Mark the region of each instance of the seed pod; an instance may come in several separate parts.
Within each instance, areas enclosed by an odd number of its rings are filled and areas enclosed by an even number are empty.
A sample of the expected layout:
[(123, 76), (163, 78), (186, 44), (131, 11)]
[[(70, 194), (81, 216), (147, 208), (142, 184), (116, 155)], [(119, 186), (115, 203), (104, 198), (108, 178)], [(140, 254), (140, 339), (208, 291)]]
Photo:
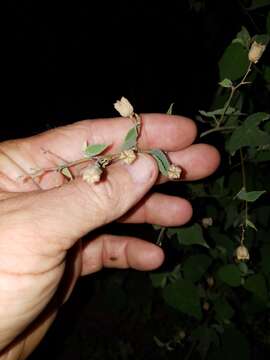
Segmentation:
[(203, 218), (202, 221), (202, 225), (204, 228), (208, 228), (208, 227), (213, 225), (213, 219), (210, 217), (206, 218)]
[(254, 41), (251, 46), (250, 50), (249, 51), (248, 57), (251, 62), (256, 64), (259, 60), (264, 52), (266, 48), (266, 45), (261, 44)]
[(123, 162), (129, 165), (133, 163), (136, 159), (136, 152), (135, 154), (134, 150), (130, 149), (129, 150), (125, 150), (120, 153), (119, 159), (122, 160), (123, 160)]
[(235, 257), (236, 255), (237, 260), (242, 261), (246, 261), (250, 259), (250, 255), (248, 250), (244, 245), (240, 245), (240, 246), (236, 248), (235, 253)]
[(208, 311), (209, 311), (210, 307), (210, 304), (208, 302), (204, 302), (203, 306), (203, 310)]
[(171, 164), (167, 172), (167, 175), (169, 179), (174, 180), (179, 179), (181, 177), (182, 169), (179, 167), (173, 164)]
[(133, 116), (134, 112), (133, 106), (130, 103), (125, 97), (121, 97), (121, 99), (116, 101), (114, 104), (114, 107), (119, 113), (122, 117), (129, 117)]
[(213, 277), (212, 276), (208, 276), (210, 277), (207, 277), (206, 281), (210, 289), (211, 288), (213, 287), (215, 282)]
[(89, 184), (91, 184), (99, 182), (103, 171), (102, 170), (98, 165), (91, 165), (84, 169), (82, 174), (83, 178), (83, 180)]

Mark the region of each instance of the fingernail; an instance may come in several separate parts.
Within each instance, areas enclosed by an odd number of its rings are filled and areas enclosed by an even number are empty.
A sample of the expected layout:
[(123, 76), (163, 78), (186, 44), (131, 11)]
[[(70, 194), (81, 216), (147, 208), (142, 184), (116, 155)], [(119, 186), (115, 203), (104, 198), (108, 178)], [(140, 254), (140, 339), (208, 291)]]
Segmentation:
[(153, 165), (153, 160), (144, 155), (139, 155), (136, 160), (132, 165), (127, 165), (127, 169), (132, 178), (134, 183), (141, 184), (147, 183), (152, 177), (155, 170), (154, 163)]

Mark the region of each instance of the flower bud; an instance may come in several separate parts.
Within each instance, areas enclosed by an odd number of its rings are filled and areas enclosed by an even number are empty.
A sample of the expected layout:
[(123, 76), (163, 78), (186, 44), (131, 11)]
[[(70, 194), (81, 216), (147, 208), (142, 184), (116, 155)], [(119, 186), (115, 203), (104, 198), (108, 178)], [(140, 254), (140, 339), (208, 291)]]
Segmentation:
[(89, 184), (91, 184), (99, 182), (103, 171), (102, 170), (99, 166), (95, 165), (91, 165), (84, 169), (82, 176), (83, 174), (83, 180)]
[(123, 162), (129, 165), (133, 163), (136, 159), (136, 152), (135, 154), (134, 150), (130, 149), (129, 150), (125, 150), (120, 153), (119, 159), (122, 160), (123, 160)]
[(264, 52), (266, 48), (266, 45), (261, 44), (254, 41), (251, 46), (250, 50), (249, 51), (248, 57), (251, 62), (256, 64), (259, 60)]
[(133, 116), (134, 112), (133, 106), (130, 103), (125, 97), (121, 97), (121, 99), (116, 101), (114, 104), (114, 108), (119, 112), (122, 117), (129, 117)]
[(240, 246), (236, 248), (235, 253), (235, 257), (236, 255), (237, 260), (241, 261), (245, 261), (250, 259), (249, 251), (248, 250), (244, 245), (240, 245)]
[(168, 170), (167, 175), (169, 179), (174, 180), (179, 179), (181, 175), (182, 171), (183, 170), (179, 167), (173, 164), (171, 164)]
[(201, 222), (202, 222), (202, 226), (207, 229), (208, 227), (213, 225), (213, 219), (210, 217), (206, 218), (203, 218)]

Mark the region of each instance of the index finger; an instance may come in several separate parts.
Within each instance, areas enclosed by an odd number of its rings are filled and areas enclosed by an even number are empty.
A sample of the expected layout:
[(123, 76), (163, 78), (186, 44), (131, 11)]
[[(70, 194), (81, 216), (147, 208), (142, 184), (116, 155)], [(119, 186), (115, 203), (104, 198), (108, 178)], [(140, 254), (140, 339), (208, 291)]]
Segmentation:
[[(120, 147), (128, 131), (133, 125), (132, 120), (125, 118), (109, 118), (107, 119), (85, 120), (66, 126), (47, 131), (41, 134), (27, 139), (23, 141), (24, 144), (32, 154), (36, 154), (41, 153), (41, 149), (44, 148), (49, 150), (63, 158), (67, 161), (71, 161), (75, 160), (82, 155), (82, 147), (83, 143), (93, 144), (102, 143), (111, 145), (109, 151), (114, 151)], [(175, 151), (183, 149), (189, 146), (194, 140), (197, 134), (196, 125), (192, 120), (185, 117), (179, 116), (160, 114), (142, 114), (142, 127), (139, 142), (140, 149), (160, 148), (166, 151)]]

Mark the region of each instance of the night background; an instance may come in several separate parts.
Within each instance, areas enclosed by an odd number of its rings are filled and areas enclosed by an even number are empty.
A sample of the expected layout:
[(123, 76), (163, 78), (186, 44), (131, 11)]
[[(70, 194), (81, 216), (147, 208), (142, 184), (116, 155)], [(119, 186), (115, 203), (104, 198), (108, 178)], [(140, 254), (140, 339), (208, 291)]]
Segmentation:
[[(7, 118), (2, 120), (0, 140), (10, 139), (28, 136), (82, 119), (117, 116), (112, 104), (122, 96), (127, 97), (138, 112), (150, 112), (165, 113), (173, 101), (175, 114), (188, 116), (194, 119), (200, 109), (206, 109), (210, 107), (219, 77), (218, 62), (226, 47), (244, 24), (254, 33), (264, 30), (260, 23), (260, 11), (251, 17), (237, 0), (203, 1), (131, 1), (48, 2), (33, 3), (25, 1), (10, 2), (11, 22), (9, 26), (9, 70), (7, 74), (10, 80), (7, 91), (9, 99)], [(153, 295), (153, 289), (148, 286), (149, 279), (147, 274), (128, 271), (103, 270), (99, 273), (81, 280), (69, 302), (63, 306), (56, 321), (39, 347), (31, 356), (30, 360), (101, 359), (177, 359), (170, 352), (163, 356), (153, 341), (153, 334), (156, 327), (166, 328), (167, 317), (160, 310), (147, 323), (147, 296)], [(121, 304), (121, 294), (114, 294), (114, 284), (126, 282), (135, 286), (128, 289), (128, 298)], [(142, 226), (141, 231), (151, 238), (151, 230)], [(212, 138), (204, 141), (217, 144), (218, 140)], [(205, 124), (198, 123), (199, 130), (204, 130)], [(130, 301), (136, 297), (136, 304)]]

